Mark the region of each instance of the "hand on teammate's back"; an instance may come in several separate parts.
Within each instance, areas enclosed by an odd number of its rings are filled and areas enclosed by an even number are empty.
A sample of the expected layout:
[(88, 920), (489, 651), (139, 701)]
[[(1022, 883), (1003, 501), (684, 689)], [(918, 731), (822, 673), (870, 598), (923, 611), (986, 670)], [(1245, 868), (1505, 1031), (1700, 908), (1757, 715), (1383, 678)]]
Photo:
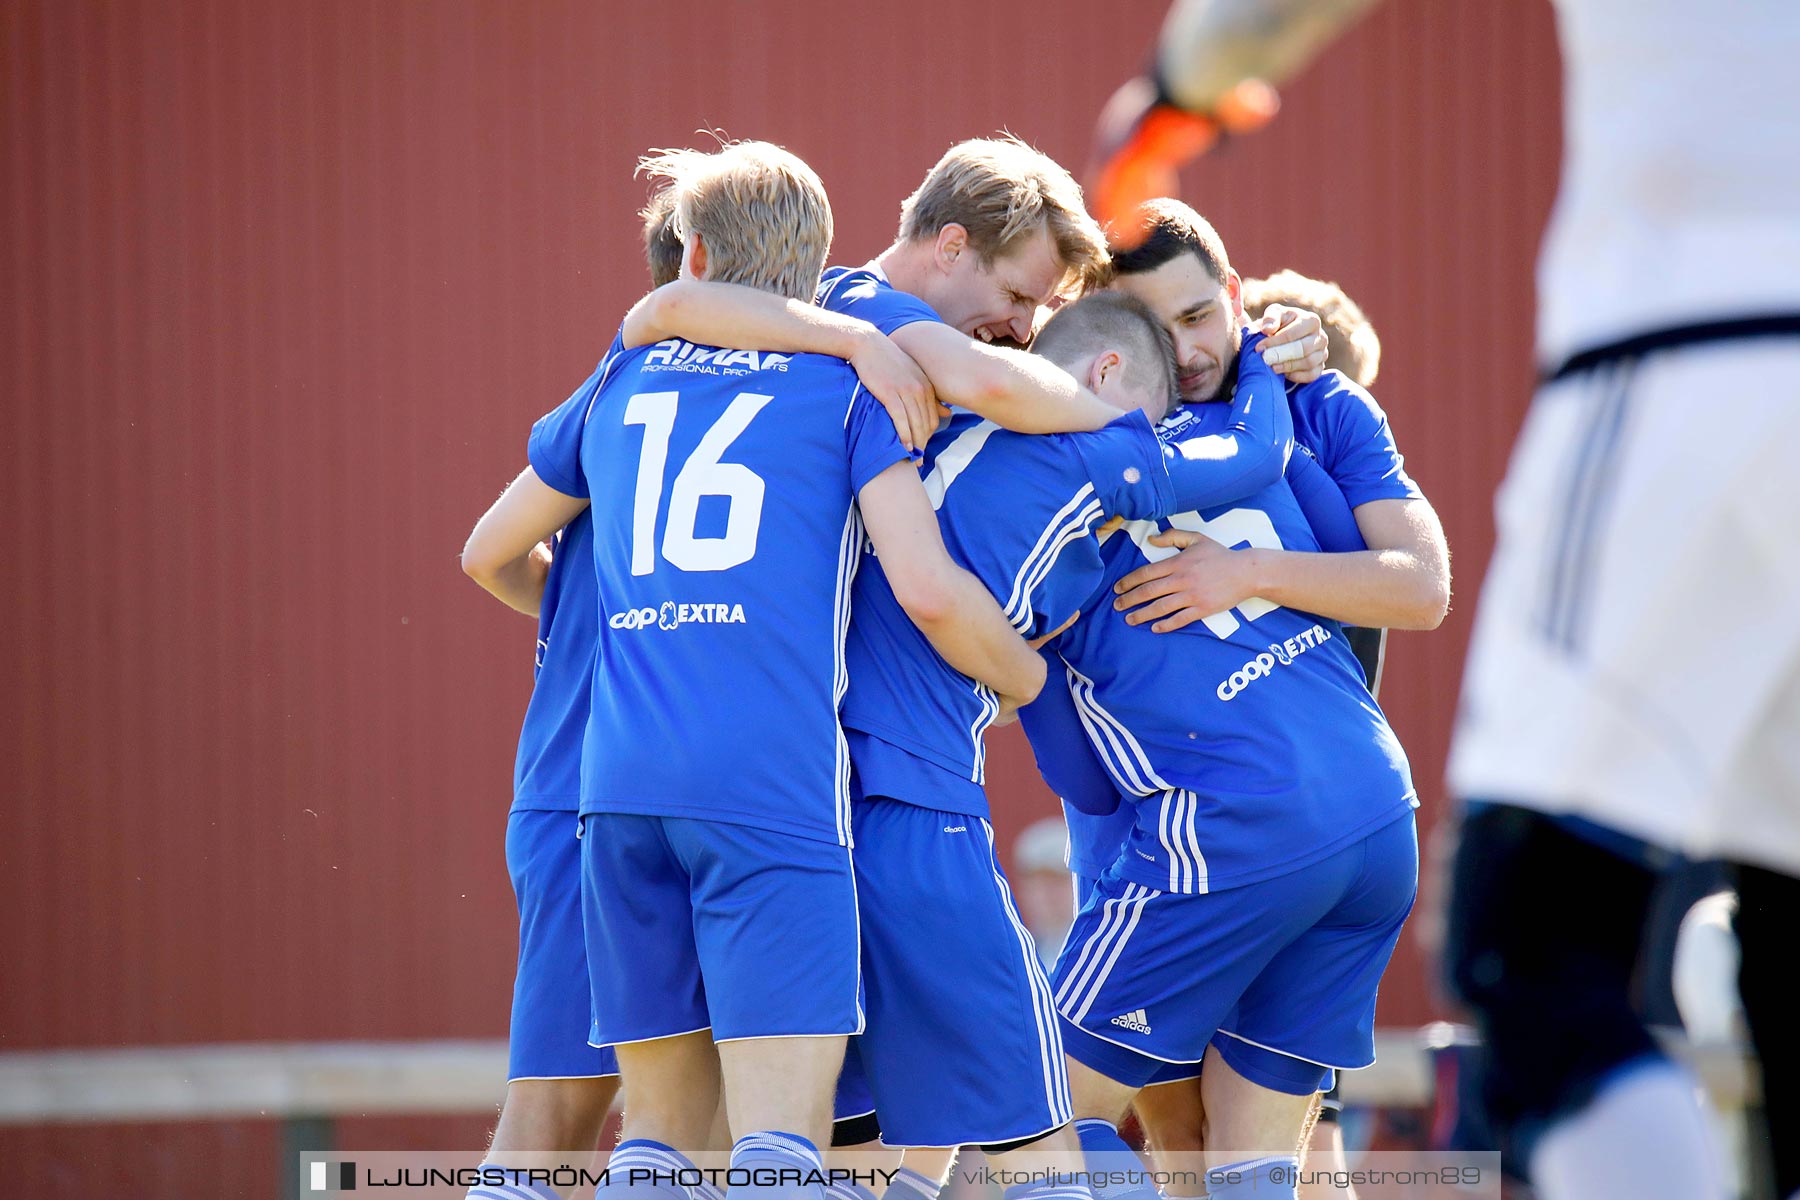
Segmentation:
[(949, 411), (938, 401), (931, 383), (915, 361), (886, 335), (872, 329), (860, 348), (849, 360), (864, 386), (882, 405), (893, 420), (901, 441), (909, 450), (920, 451), (936, 430), (941, 417)]
[(1115, 585), (1114, 610), (1127, 611), (1126, 624), (1136, 625), (1154, 621), (1153, 632), (1172, 632), (1215, 613), (1224, 612), (1246, 601), (1256, 592), (1249, 568), (1253, 561), (1252, 556), (1224, 547), (1204, 534), (1180, 529), (1167, 529), (1149, 538), (1152, 544), (1181, 549), (1181, 553), (1136, 569)]

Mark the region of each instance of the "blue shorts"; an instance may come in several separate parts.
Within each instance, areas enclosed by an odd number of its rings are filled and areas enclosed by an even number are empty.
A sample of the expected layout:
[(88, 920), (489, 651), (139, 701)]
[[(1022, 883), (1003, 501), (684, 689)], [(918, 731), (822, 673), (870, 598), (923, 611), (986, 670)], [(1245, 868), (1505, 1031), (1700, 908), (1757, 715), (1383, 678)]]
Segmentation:
[(879, 797), (859, 800), (854, 810), (855, 860), (862, 911), (868, 1027), (856, 1043), (869, 1077), (885, 1145), (930, 1147), (1007, 1142), (1052, 1131), (1072, 1119), (1063, 1049), (1047, 980), (998, 862), (991, 825), (980, 819)]
[[(1145, 1082), (1145, 1087), (1199, 1078), (1201, 1069), (1201, 1062), (1161, 1063), (1150, 1079)], [(1099, 877), (1073, 873), (1072, 878), (1076, 912), (1080, 911), (1094, 894), (1099, 884)]]
[(1417, 845), (1410, 813), (1318, 863), (1272, 879), (1198, 895), (1169, 894), (1108, 875), (1078, 914), (1053, 976), (1070, 1056), (1120, 1082), (1143, 1087), (1170, 1063), (1198, 1063), (1209, 1045), (1252, 1082), (1297, 1095), (1328, 1086), (1332, 1069), (1362, 1068), (1373, 1062), (1373, 1027), (1378, 986), (1417, 891)]
[(594, 1020), (588, 1041), (595, 1046), (643, 1041), (710, 1029), (715, 1042), (746, 1038), (849, 1035), (862, 1030), (856, 882), (846, 846), (724, 821), (600, 812), (583, 817), (581, 883)]
[[(1319, 1072), (1307, 1069), (1313, 1066), (1269, 1050), (1236, 1041), (1230, 1043), (1233, 1068), (1247, 1078), (1264, 1081), (1264, 1085), (1297, 1092)], [(1065, 1046), (1078, 1042), (1083, 1050), (1077, 1057), (1089, 1065), (1127, 1052), (1103, 1042), (1079, 1029), (1065, 1029)], [(1202, 1061), (1158, 1063), (1153, 1073), (1144, 1083), (1144, 1087), (1199, 1080), (1202, 1070)], [(1077, 912), (1092, 897), (1099, 883), (1098, 877), (1077, 874), (1073, 876)]]
[(506, 859), (519, 914), (519, 954), (513, 997), (509, 1038), (508, 1080), (617, 1076), (617, 1060), (611, 1048), (595, 1048), (586, 1041), (591, 1021), (586, 948), (582, 923), (578, 826), (575, 812), (523, 810), (510, 813), (506, 835)]

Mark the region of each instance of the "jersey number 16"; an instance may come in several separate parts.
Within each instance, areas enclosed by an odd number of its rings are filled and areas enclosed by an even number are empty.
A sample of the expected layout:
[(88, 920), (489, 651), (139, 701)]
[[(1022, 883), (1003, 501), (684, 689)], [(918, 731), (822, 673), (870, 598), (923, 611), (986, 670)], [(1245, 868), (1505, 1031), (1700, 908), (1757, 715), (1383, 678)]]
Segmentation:
[[(755, 556), (765, 489), (764, 480), (742, 464), (720, 462), (722, 455), (772, 397), (744, 392), (733, 399), (678, 470), (669, 494), (669, 507), (661, 557), (679, 569), (696, 572), (722, 571), (749, 561)], [(634, 497), (631, 575), (649, 575), (655, 570), (655, 534), (672, 433), (677, 413), (678, 393), (670, 391), (634, 394), (625, 407), (622, 424), (644, 426)], [(698, 537), (695, 532), (701, 497), (720, 496), (729, 501), (725, 532), (719, 537)]]

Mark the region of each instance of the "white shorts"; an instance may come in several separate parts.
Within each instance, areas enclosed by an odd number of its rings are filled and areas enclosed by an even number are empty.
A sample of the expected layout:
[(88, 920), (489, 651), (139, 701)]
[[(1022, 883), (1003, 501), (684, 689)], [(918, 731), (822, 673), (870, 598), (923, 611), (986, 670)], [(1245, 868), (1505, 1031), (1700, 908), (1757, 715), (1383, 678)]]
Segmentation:
[(1535, 401), (1497, 499), (1498, 547), (1482, 590), (1449, 766), (1456, 795), (1581, 816), (1692, 857), (1729, 857), (1800, 875), (1800, 336), (1708, 342), (1612, 361), (1545, 386)]

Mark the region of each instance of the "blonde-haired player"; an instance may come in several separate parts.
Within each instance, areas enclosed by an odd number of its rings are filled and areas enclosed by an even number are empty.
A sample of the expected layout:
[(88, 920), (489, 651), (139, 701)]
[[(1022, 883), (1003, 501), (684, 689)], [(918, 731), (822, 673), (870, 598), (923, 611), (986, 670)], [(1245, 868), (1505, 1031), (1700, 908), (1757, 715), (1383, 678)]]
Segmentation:
[[(843, 363), (810, 355), (723, 349), (650, 334), (634, 308), (591, 387), (538, 422), (529, 445), (532, 466), (482, 520), (495, 544), (522, 554), (591, 501), (604, 630), (582, 763), (582, 880), (594, 1017), (591, 1043), (616, 1047), (627, 1100), (624, 1135), (601, 1195), (687, 1197), (667, 1173), (706, 1142), (721, 1083), (735, 1143), (732, 1166), (753, 1171), (746, 1196), (821, 1196), (820, 1156), (846, 1036), (862, 1028), (855, 886), (849, 854), (847, 759), (838, 722), (848, 590), (866, 527), (905, 611), (945, 657), (1001, 694), (1028, 701), (1045, 671), (979, 582), (948, 560), (924, 490), (890, 421)], [(646, 162), (675, 189), (673, 226), (684, 247), (682, 278), (735, 283), (803, 303), (814, 291), (831, 237), (831, 211), (819, 178), (795, 155), (764, 143), (735, 143), (710, 154), (677, 150)]]

